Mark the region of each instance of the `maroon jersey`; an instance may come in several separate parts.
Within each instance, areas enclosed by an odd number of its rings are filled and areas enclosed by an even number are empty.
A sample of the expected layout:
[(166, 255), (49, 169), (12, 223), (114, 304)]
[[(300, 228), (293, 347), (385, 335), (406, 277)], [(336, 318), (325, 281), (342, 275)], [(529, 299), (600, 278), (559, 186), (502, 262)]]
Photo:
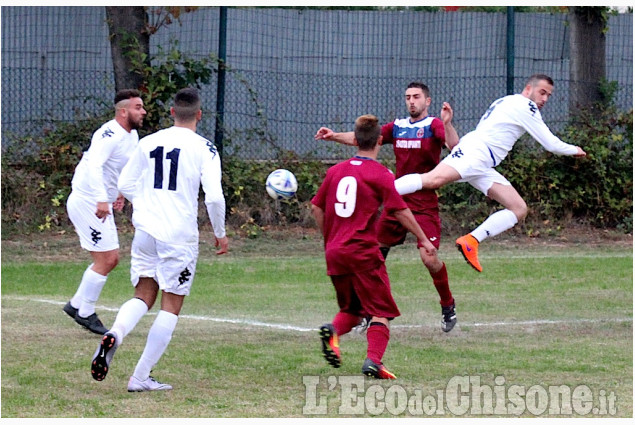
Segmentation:
[(384, 261), (379, 250), (376, 226), (379, 208), (382, 204), (388, 212), (407, 208), (406, 204), (394, 187), (394, 175), (385, 167), (374, 160), (357, 156), (330, 168), (320, 188), (312, 200), (313, 204), (324, 210), (324, 229), (325, 251), (328, 275), (349, 274), (375, 268)]
[[(391, 123), (385, 124), (382, 128), (383, 144), (389, 143), (393, 144), (396, 162), (396, 177), (398, 178), (404, 175), (415, 173), (421, 174), (431, 171), (439, 162), (442, 149), (445, 143), (445, 131), (442, 120), (429, 116), (421, 120), (411, 123), (409, 118), (398, 119)], [(439, 205), (436, 191), (425, 189), (403, 196), (409, 207), (414, 212), (420, 212), (429, 208), (435, 208)]]

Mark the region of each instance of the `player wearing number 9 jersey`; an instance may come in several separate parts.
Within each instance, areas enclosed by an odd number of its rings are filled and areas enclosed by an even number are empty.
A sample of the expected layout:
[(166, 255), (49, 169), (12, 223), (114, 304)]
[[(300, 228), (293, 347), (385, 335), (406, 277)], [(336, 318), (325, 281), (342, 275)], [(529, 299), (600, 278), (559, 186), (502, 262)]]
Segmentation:
[(394, 375), (383, 366), (382, 361), (390, 336), (388, 325), (389, 320), (401, 315), (392, 296), (383, 257), (380, 253), (376, 227), (379, 209), (381, 205), (396, 216), (400, 223), (419, 238), (431, 253), (437, 250), (428, 239), (394, 186), (394, 176), (387, 168), (375, 161), (381, 142), (380, 129), (377, 118), (371, 115), (364, 115), (357, 119), (355, 125), (355, 138), (358, 149), (356, 156), (329, 169), (323, 182), (312, 201), (312, 211), (324, 237), (327, 272), (334, 286), (340, 310), (331, 322), (320, 327), (323, 355), (333, 367), (340, 367), (339, 337), (358, 325), (363, 317), (370, 316), (370, 324), (366, 333), (368, 343), (367, 358), (362, 368), (362, 373), (381, 379), (394, 379)]
[(197, 124), (201, 117), (201, 101), (196, 89), (188, 88), (177, 92), (171, 112), (175, 121), (174, 126), (143, 138), (120, 176), (118, 186), (121, 193), (132, 202), (135, 233), (131, 249), (131, 280), (135, 290), (134, 297), (121, 306), (111, 330), (105, 334), (93, 358), (91, 372), (93, 379), (100, 381), (105, 378), (115, 351), (125, 337), (153, 305), (161, 289), (161, 308), (148, 334), (146, 346), (128, 383), (128, 391), (169, 390), (172, 386), (155, 381), (149, 374), (166, 349), (176, 325), (185, 295), (189, 295), (194, 277), (198, 255), (198, 227), (197, 223), (198, 195), (201, 184), (205, 193), (205, 201), (220, 255), (227, 252), (228, 241), (225, 232), (225, 203), (221, 183), (221, 167), (219, 155), (214, 145), (196, 133)]

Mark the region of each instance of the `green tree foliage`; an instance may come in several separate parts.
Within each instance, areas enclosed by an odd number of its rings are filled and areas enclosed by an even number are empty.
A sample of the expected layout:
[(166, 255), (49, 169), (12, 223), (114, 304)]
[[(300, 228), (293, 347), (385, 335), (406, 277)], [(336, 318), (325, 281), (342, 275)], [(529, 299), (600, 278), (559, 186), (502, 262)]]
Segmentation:
[[(518, 228), (529, 233), (575, 220), (599, 227), (617, 228), (632, 233), (633, 151), (633, 111), (619, 111), (612, 102), (616, 88), (615, 84), (603, 82), (603, 107), (583, 112), (575, 117), (560, 135), (562, 139), (583, 147), (589, 155), (584, 159), (556, 156), (547, 152), (528, 137), (522, 138), (499, 169), (511, 181), (530, 207), (530, 214), (525, 225)], [(51, 129), (39, 136), (23, 136), (13, 141), (2, 154), (2, 222), (4, 233), (71, 229), (65, 210), (65, 200), (68, 195), (73, 172), (95, 129), (113, 116), (109, 108), (96, 117), (79, 118), (73, 123), (51, 123)], [(229, 222), (233, 229), (255, 238), (270, 224), (290, 224), (313, 226), (309, 203), (320, 184), (329, 165), (317, 160), (298, 157), (278, 147), (278, 160), (263, 162), (242, 160), (237, 155), (223, 158), (223, 182), (228, 208)], [(218, 63), (214, 56), (193, 60), (179, 52), (176, 43), (166, 50), (160, 49), (148, 67), (140, 57), (139, 70), (144, 76), (149, 114), (149, 131), (173, 124), (167, 114), (169, 103), (178, 89), (187, 86), (200, 86), (209, 82)], [(441, 214), (446, 231), (457, 233), (473, 227), (499, 207), (467, 184), (450, 184), (440, 190)], [(264, 186), (267, 175), (276, 168), (287, 168), (296, 175), (299, 185), (297, 196), (288, 201), (273, 201), (266, 193)], [(269, 146), (278, 146), (276, 138), (267, 131), (266, 116), (258, 104), (257, 90), (247, 86), (257, 123), (254, 129), (240, 129), (240, 135), (227, 134), (229, 144), (232, 137), (246, 137)], [(36, 147), (31, 155), (15, 155), (26, 146)], [(248, 83), (237, 74), (236, 78), (244, 84)]]

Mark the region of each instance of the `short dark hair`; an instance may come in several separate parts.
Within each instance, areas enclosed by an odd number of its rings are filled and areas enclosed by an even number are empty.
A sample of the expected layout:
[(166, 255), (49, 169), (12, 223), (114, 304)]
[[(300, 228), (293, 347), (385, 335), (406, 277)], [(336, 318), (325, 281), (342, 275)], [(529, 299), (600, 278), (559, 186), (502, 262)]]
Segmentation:
[(194, 119), (201, 107), (201, 99), (197, 89), (189, 87), (180, 90), (176, 93), (174, 101), (174, 108), (175, 118), (176, 118), (182, 121), (190, 121)]
[(554, 86), (554, 82), (552, 78), (545, 74), (534, 74), (527, 79), (526, 85), (529, 85), (534, 86), (540, 81), (545, 81), (551, 85), (552, 86)]
[(374, 149), (377, 143), (381, 130), (378, 119), (376, 116), (368, 114), (369, 115), (362, 115), (356, 119), (354, 132), (357, 143), (360, 150), (366, 150), (366, 151)]
[(114, 103), (115, 105), (120, 102), (128, 99), (141, 97), (139, 91), (135, 89), (125, 89), (117, 91), (117, 92), (114, 98)]
[(407, 89), (412, 88), (420, 88), (426, 97), (430, 97), (430, 91), (428, 86), (421, 82), (415, 81), (410, 83), (407, 87)]

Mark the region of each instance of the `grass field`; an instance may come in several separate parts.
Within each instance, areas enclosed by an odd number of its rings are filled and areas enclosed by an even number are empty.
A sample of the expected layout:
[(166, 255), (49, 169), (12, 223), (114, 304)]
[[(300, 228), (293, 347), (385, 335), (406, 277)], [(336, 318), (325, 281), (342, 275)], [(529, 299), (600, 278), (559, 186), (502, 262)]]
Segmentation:
[[(588, 245), (567, 242), (539, 243), (524, 238), (485, 242), (480, 250), (484, 273), (473, 272), (451, 245), (442, 245), (441, 255), (447, 264), (459, 320), (456, 328), (448, 334), (441, 332), (439, 299), (412, 245), (392, 249), (387, 264), (395, 298), (403, 315), (393, 322), (391, 341), (383, 361), (399, 379), (389, 382), (361, 378), (360, 369), (365, 356), (365, 336), (352, 333), (341, 338), (343, 367), (332, 370), (322, 358), (316, 328), (333, 317), (337, 310), (333, 290), (325, 273), (320, 237), (311, 232), (286, 239), (271, 233), (255, 240), (235, 241), (230, 255), (216, 258), (210, 245), (202, 245), (192, 296), (187, 298), (173, 340), (152, 375), (174, 386), (172, 392), (128, 393), (125, 386), (141, 353), (157, 307), (139, 323), (116, 353), (109, 376), (102, 383), (91, 380), (89, 363), (100, 338), (81, 329), (62, 312), (62, 307), (74, 292), (90, 257), (79, 249), (74, 234), (20, 242), (2, 241), (2, 418), (98, 417), (169, 418), (267, 417), (412, 416), (633, 416), (633, 252), (631, 243)], [(122, 235), (122, 262), (112, 273), (98, 303), (98, 312), (107, 327), (113, 323), (118, 307), (132, 295), (128, 272), (129, 235)], [(572, 410), (555, 411), (545, 407), (545, 395), (555, 386), (577, 391)], [(453, 400), (452, 384), (469, 377), (471, 388)], [(488, 394), (505, 397), (494, 412), (487, 410)], [(363, 388), (354, 388), (355, 402), (350, 402), (350, 382), (361, 382)], [(514, 397), (521, 388), (523, 403)], [(403, 406), (403, 396), (412, 404)]]

